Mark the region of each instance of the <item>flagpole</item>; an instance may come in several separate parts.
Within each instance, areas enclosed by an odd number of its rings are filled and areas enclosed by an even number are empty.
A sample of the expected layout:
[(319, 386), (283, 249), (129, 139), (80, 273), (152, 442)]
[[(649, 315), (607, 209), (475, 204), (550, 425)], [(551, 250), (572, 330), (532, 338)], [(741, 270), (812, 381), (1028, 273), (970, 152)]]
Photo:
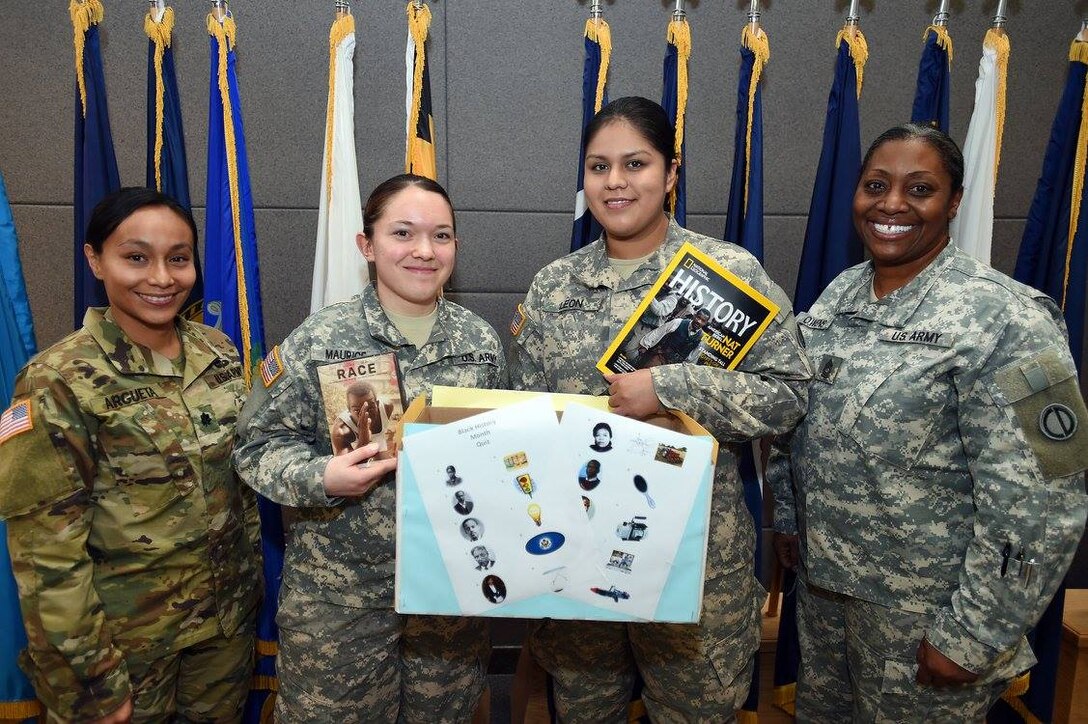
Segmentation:
[(950, 0), (941, 0), (940, 5), (933, 19), (932, 25), (940, 27), (947, 27), (950, 16), (949, 6), (950, 4)]
[(759, 0), (750, 0), (749, 10), (747, 16), (752, 34), (759, 36), (761, 13)]
[(996, 12), (992, 20), (991, 27), (997, 30), (1001, 30), (1003, 31), (1008, 19), (1006, 13), (1007, 0), (999, 0)]
[(672, 17), (673, 20), (683, 20), (686, 16), (685, 6), (684, 0), (676, 0)]
[(211, 0), (212, 11), (218, 21), (221, 22), (226, 18), (228, 11), (228, 4), (227, 0)]
[(347, 15), (351, 15), (351, 5), (350, 0), (335, 0), (334, 4), (335, 14), (337, 18)]

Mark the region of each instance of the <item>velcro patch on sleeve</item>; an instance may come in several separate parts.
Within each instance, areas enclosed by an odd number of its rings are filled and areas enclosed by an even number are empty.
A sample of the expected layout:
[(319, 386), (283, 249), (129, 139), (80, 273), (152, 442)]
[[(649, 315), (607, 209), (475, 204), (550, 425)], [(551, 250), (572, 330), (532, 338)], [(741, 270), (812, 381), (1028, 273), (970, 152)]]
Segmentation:
[(523, 305), (519, 303), (516, 308), (511, 321), (509, 329), (512, 336), (518, 336), (523, 329), (527, 318)]
[(11, 405), (0, 417), (0, 444), (20, 434), (33, 430), (32, 405), (31, 400), (27, 399)]
[(260, 371), (263, 384), (266, 388), (271, 387), (274, 382), (283, 374), (284, 368), (279, 350), (279, 345), (275, 345), (272, 349), (266, 356), (260, 365)]
[(1051, 348), (1002, 369), (995, 375), (995, 381), (1005, 399), (1015, 412), (1016, 418), (1044, 476), (1049, 479), (1078, 473), (1088, 468), (1088, 432), (1084, 429), (1088, 421), (1088, 410), (1081, 395), (1074, 369), (1055, 349)]

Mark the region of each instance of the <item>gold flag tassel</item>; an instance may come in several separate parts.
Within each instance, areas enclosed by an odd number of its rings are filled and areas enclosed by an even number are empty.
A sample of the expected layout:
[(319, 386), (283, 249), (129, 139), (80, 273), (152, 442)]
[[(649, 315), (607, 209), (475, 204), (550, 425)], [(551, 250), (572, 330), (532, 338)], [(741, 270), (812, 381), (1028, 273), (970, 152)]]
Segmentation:
[[(688, 99), (689, 86), (688, 81), (688, 66), (692, 45), (690, 26), (685, 17), (669, 21), (666, 40), (677, 48), (677, 105), (675, 127), (675, 139), (674, 148), (675, 156), (681, 165), (684, 161), (681, 152), (684, 140), (686, 106)], [(675, 185), (669, 196), (669, 206), (671, 214), (675, 214), (677, 201), (677, 189)]]
[(933, 32), (936, 36), (937, 46), (945, 49), (950, 63), (950, 65), (953, 59), (953, 47), (952, 40), (946, 27), (939, 25), (928, 25), (923, 34), (923, 43), (928, 37), (928, 33)]
[(165, 49), (170, 47), (172, 31), (174, 26), (174, 10), (167, 6), (160, 20), (154, 20), (155, 9), (150, 10), (145, 18), (144, 25), (145, 33), (155, 47), (153, 62), (156, 88), (155, 103), (155, 130), (154, 163), (156, 190), (162, 191), (161, 168), (161, 160), (163, 144), (164, 100), (165, 91), (162, 70), (162, 66)]
[(345, 13), (335, 19), (330, 29), (329, 42), (329, 73), (327, 107), (325, 161), (326, 191), (326, 203), (331, 206), (332, 198), (333, 158), (333, 131), (334, 121), (337, 48), (344, 39), (355, 32), (354, 17), (350, 14)]
[(241, 331), (244, 380), (248, 389), (251, 384), (253, 367), (251, 334), (248, 304), (248, 296), (243, 259), (239, 182), (236, 145), (228, 77), (228, 53), (234, 46), (236, 38), (236, 25), (229, 11), (220, 20), (214, 11), (208, 14), (206, 23), (209, 34), (217, 39), (218, 55), (217, 70), (218, 84), (223, 112), (223, 128), (230, 197), (239, 311)]
[(1001, 153), (1006, 110), (1007, 71), (1011, 48), (1009, 38), (1005, 32), (996, 28), (991, 28), (987, 31), (984, 41), (984, 46), (994, 49), (997, 55), (995, 67), (997, 73), (996, 84), (995, 117), (995, 156), (993, 172), (996, 192), (996, 185)]
[(836, 35), (835, 46), (836, 50), (843, 40), (847, 43), (850, 55), (854, 63), (856, 71), (857, 97), (860, 99), (862, 93), (864, 69), (869, 53), (866, 39), (860, 29), (855, 25), (847, 25)]
[(747, 24), (742, 31), (741, 40), (743, 46), (753, 52), (755, 56), (748, 92), (748, 106), (745, 149), (745, 170), (744, 209), (747, 214), (749, 191), (749, 179), (751, 155), (751, 142), (753, 127), (755, 97), (764, 67), (770, 58), (769, 38), (759, 25)]
[(101, 22), (104, 17), (104, 8), (99, 0), (70, 0), (69, 11), (74, 31), (75, 66), (82, 107), (82, 115), (86, 118), (86, 90), (84, 74), (84, 54), (85, 36), (90, 27)]
[[(413, 1), (407, 4), (408, 27), (414, 44), (414, 68), (412, 86), (412, 102), (408, 120), (405, 171), (412, 172), (435, 179), (437, 174), (432, 154), (428, 154), (422, 147), (423, 142), (418, 136), (416, 131), (421, 111), (423, 76), (426, 61), (425, 46), (432, 17), (429, 6), (422, 2), (418, 7)], [(431, 141), (433, 146), (434, 138), (433, 118), (429, 118)]]
[[(1071, 261), (1083, 192), (1086, 160), (1088, 160), (1088, 84), (1082, 98), (1081, 115), (1073, 173), (1073, 182), (1071, 198), (1071, 211), (1063, 279), (1061, 306), (1063, 313), (1066, 308)], [(1079, 38), (1074, 40), (1071, 46), (1069, 56), (1070, 61), (1088, 64), (1088, 42), (1083, 42)]]
[(1027, 693), (1030, 687), (1030, 670), (1013, 679), (1000, 698), (1020, 716), (1024, 724), (1043, 724), (1040, 720), (1035, 716), (1020, 698)]
[(595, 92), (595, 113), (601, 110), (606, 86), (612, 48), (611, 34), (609, 24), (602, 18), (591, 18), (586, 21), (584, 36), (597, 43), (601, 50), (601, 58)]

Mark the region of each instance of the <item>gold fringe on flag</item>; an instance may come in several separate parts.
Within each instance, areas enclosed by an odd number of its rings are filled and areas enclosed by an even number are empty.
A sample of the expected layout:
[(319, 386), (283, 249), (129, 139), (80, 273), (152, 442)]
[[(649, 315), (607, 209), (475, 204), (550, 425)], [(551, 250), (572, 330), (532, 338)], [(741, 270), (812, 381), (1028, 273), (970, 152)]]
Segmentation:
[(586, 21), (584, 36), (597, 43), (601, 50), (601, 59), (595, 93), (595, 113), (600, 111), (602, 106), (610, 62), (612, 47), (610, 28), (607, 22), (602, 18), (591, 18)]
[(104, 17), (104, 9), (100, 0), (70, 0), (69, 12), (73, 25), (74, 35), (75, 66), (82, 107), (82, 115), (86, 117), (86, 89), (84, 75), (84, 53), (85, 35), (91, 26), (100, 23)]
[[(1063, 280), (1061, 307), (1064, 312), (1066, 306), (1071, 260), (1079, 216), (1084, 184), (1085, 164), (1088, 159), (1088, 85), (1082, 99), (1081, 116), (1073, 174), (1073, 184), (1071, 198), (1071, 212)], [(1075, 39), (1071, 46), (1069, 56), (1070, 61), (1088, 65), (1088, 44)]]
[(753, 30), (752, 25), (748, 24), (743, 28), (741, 36), (742, 46), (747, 48), (754, 53), (755, 57), (748, 92), (748, 105), (745, 152), (745, 170), (744, 209), (747, 211), (749, 191), (748, 173), (750, 169), (751, 149), (755, 97), (764, 66), (768, 61), (770, 56), (769, 39), (766, 33), (758, 26)]
[(742, 710), (744, 709), (736, 711), (736, 722), (739, 724), (758, 724), (759, 717), (757, 711)]
[[(677, 105), (675, 127), (675, 141), (674, 146), (675, 156), (682, 165), (685, 161), (681, 154), (684, 138), (686, 106), (688, 99), (689, 86), (688, 79), (688, 66), (692, 45), (690, 26), (686, 19), (671, 19), (667, 31), (667, 42), (677, 47)], [(671, 213), (675, 215), (678, 189), (674, 186), (669, 196), (669, 205)]]
[(165, 91), (162, 73), (162, 66), (165, 49), (171, 46), (171, 37), (174, 24), (174, 10), (167, 6), (160, 21), (154, 19), (154, 10), (150, 11), (145, 18), (144, 25), (145, 34), (155, 46), (153, 61), (156, 87), (155, 106), (155, 130), (154, 163), (156, 190), (161, 192), (162, 188), (161, 173), (161, 159), (163, 143), (164, 105), (164, 95)]
[(248, 295), (243, 260), (244, 256), (242, 244), (241, 213), (236, 144), (233, 122), (233, 113), (229, 90), (227, 54), (234, 46), (236, 38), (236, 24), (229, 12), (219, 21), (214, 12), (208, 14), (206, 23), (209, 34), (217, 39), (218, 53), (217, 71), (219, 92), (223, 109), (223, 127), (230, 196), (237, 283), (237, 292), (241, 331), (244, 380), (248, 389), (251, 385), (254, 362), (252, 358), (252, 343), (248, 304)]
[(857, 96), (860, 100), (862, 90), (864, 69), (869, 53), (866, 39), (858, 26), (846, 25), (836, 36), (835, 45), (836, 51), (843, 40), (847, 43), (850, 55), (854, 62), (856, 73)]
[(0, 703), (0, 720), (5, 721), (11, 720), (16, 721), (21, 721), (33, 717), (38, 717), (44, 713), (44, 709), (40, 702), (33, 700), (20, 700), (22, 701), (6, 702)]
[[(408, 26), (415, 47), (411, 110), (408, 118), (405, 171), (412, 172), (415, 158), (422, 159), (424, 155), (418, 148), (420, 141), (416, 133), (421, 109), (423, 75), (426, 59), (425, 46), (432, 17), (430, 9), (425, 3), (418, 7), (410, 1), (407, 5)], [(434, 179), (437, 175), (436, 170), (429, 168), (430, 164), (426, 164), (428, 168), (414, 170)], [(432, 145), (434, 140), (432, 128)]]
[(796, 715), (796, 683), (790, 683), (778, 686), (773, 689), (772, 704), (776, 707), (786, 712), (792, 716)]
[(1020, 698), (1027, 693), (1030, 687), (1030, 670), (1012, 680), (1000, 698), (1017, 713), (1025, 724), (1043, 724), (1034, 714)]
[(924, 43), (928, 36), (931, 31), (936, 35), (937, 45), (945, 49), (951, 64), (953, 57), (953, 46), (951, 38), (945, 26), (931, 25), (924, 30), (922, 38)]
[(326, 191), (327, 204), (332, 204), (333, 154), (333, 135), (335, 103), (335, 89), (337, 48), (344, 39), (355, 32), (354, 17), (349, 14), (345, 14), (335, 20), (331, 26), (329, 38), (329, 72), (327, 108), (325, 161)]
[(1004, 31), (991, 27), (987, 32), (984, 41), (984, 46), (994, 49), (997, 55), (996, 62), (996, 74), (995, 129), (996, 133), (995, 146), (994, 174), (995, 192), (1001, 153), (1006, 111), (1007, 72), (1011, 46), (1008, 36)]

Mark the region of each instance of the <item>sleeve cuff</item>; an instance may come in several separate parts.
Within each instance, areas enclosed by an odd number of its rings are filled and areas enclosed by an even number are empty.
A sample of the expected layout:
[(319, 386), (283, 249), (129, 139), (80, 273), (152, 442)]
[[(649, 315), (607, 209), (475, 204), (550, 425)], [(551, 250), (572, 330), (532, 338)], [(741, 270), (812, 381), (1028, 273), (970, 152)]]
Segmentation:
[(309, 469), (307, 477), (309, 481), (304, 490), (300, 491), (302, 498), (301, 502), (303, 506), (314, 507), (334, 507), (344, 500), (339, 497), (331, 497), (327, 495), (324, 486), (324, 472), (333, 456), (327, 455), (316, 458), (308, 463)]
[(91, 679), (71, 681), (72, 687), (59, 680), (48, 681), (48, 675), (42, 675), (47, 679), (45, 692), (36, 687), (36, 692), (48, 710), (68, 721), (87, 721), (101, 718), (116, 711), (132, 694), (126, 665), (123, 659), (119, 664), (102, 675)]
[(927, 641), (942, 654), (965, 669), (976, 674), (984, 671), (991, 667), (1002, 653), (980, 642), (974, 637), (954, 618), (950, 609), (942, 609), (937, 615), (934, 626), (925, 635)]

